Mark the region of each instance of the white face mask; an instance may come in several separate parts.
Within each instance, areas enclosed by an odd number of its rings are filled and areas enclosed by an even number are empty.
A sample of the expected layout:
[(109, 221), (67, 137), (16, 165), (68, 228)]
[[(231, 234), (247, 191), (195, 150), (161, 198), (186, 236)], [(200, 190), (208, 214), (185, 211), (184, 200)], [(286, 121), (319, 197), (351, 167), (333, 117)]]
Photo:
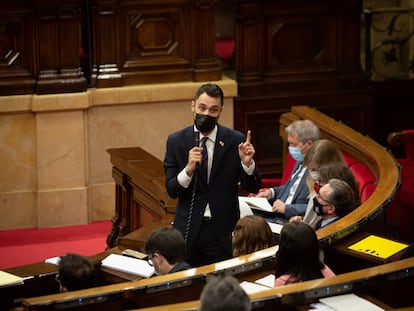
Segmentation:
[(320, 177), (319, 173), (316, 169), (315, 171), (310, 171), (309, 173), (312, 179), (316, 182), (318, 182)]

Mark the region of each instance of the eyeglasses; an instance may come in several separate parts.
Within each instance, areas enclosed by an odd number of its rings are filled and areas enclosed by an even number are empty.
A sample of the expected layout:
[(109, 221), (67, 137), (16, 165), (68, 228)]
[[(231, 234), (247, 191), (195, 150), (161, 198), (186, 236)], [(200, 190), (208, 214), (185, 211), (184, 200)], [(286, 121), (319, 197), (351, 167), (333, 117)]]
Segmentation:
[(320, 192), (318, 192), (317, 195), (318, 198), (326, 202), (330, 205), (334, 205), (334, 204), (321, 196)]

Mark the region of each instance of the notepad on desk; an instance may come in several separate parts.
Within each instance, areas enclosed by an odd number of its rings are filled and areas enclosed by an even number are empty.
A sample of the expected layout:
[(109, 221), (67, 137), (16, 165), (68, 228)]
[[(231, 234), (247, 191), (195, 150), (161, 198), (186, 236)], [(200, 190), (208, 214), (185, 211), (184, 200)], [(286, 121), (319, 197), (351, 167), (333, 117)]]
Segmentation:
[(256, 283), (247, 281), (244, 281), (240, 283), (240, 285), (247, 294), (251, 294), (262, 291), (269, 290), (270, 288)]
[(268, 212), (272, 212), (272, 207), (267, 199), (263, 197), (255, 197), (239, 196), (239, 204), (242, 205), (246, 205), (251, 208), (253, 209), (260, 210)]
[(369, 236), (353, 244), (348, 247), (349, 249), (369, 255), (384, 259), (388, 258), (396, 254), (410, 245), (398, 242), (385, 238), (373, 235), (369, 235)]
[(102, 267), (104, 267), (123, 272), (147, 278), (151, 277), (155, 272), (154, 267), (150, 266), (146, 260), (143, 260), (116, 254), (111, 254), (102, 260)]

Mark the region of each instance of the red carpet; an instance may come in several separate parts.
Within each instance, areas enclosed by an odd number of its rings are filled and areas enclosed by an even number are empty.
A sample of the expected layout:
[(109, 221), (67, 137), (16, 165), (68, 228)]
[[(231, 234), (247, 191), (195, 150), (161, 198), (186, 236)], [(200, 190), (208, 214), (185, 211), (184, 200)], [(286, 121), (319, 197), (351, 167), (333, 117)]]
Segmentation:
[(77, 253), (82, 255), (89, 256), (104, 251), (106, 247), (106, 238), (111, 228), (111, 221), (100, 221), (85, 225), (39, 229), (35, 228), (31, 229), (24, 229), (6, 230), (0, 231), (0, 269), (3, 269), (43, 261), (48, 258), (62, 255), (69, 252)]

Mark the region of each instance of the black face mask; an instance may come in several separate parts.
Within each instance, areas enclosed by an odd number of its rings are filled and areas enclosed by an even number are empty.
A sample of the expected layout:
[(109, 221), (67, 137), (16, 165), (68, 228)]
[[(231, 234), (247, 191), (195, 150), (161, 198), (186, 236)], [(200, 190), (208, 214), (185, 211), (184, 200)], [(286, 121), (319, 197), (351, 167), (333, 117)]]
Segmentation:
[(320, 203), (319, 202), (316, 197), (314, 198), (313, 199), (313, 211), (319, 216), (321, 216), (325, 214), (323, 210), (323, 206), (327, 206), (328, 205), (324, 205)]
[(207, 133), (214, 129), (215, 126), (218, 118), (207, 115), (201, 114), (196, 114), (194, 119), (194, 123), (197, 129), (202, 133)]

